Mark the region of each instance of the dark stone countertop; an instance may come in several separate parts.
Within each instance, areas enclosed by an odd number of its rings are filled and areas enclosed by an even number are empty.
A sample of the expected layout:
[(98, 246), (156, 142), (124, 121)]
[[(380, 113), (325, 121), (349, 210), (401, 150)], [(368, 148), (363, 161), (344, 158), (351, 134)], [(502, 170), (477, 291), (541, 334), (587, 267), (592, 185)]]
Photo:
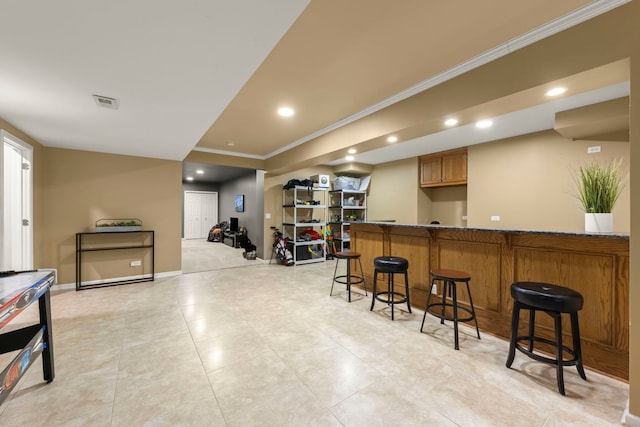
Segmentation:
[(365, 224), (392, 227), (415, 228), (426, 228), (439, 229), (456, 230), (477, 231), (496, 232), (518, 234), (529, 234), (567, 236), (575, 236), (618, 239), (629, 240), (630, 235), (627, 233), (592, 233), (572, 231), (554, 231), (534, 230), (512, 229), (490, 228), (478, 228), (472, 227), (454, 226), (427, 224), (403, 224), (392, 222), (385, 222), (368, 221), (364, 222), (352, 222), (351, 225)]

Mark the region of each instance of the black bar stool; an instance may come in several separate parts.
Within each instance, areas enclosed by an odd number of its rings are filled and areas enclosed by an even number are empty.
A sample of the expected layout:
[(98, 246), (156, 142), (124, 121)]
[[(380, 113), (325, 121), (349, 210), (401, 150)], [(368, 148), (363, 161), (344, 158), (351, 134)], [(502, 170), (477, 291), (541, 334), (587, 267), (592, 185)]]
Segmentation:
[[(441, 325), (445, 320), (454, 321), (454, 329), (455, 349), (459, 351), (459, 343), (458, 322), (464, 322), (475, 321), (475, 325), (478, 339), (480, 339), (479, 331), (471, 294), (469, 284), (471, 278), (469, 274), (461, 271), (446, 269), (434, 269), (430, 272), (432, 279), (431, 285), (420, 331), (422, 332), (427, 312), (441, 319)], [(470, 308), (458, 305), (457, 294), (457, 282), (465, 282), (467, 289), (469, 298)], [(443, 281), (442, 301), (431, 303), (432, 290), (435, 285), (436, 281)], [(459, 309), (465, 312), (469, 315), (466, 317), (458, 317)], [(453, 314), (449, 316), (445, 311), (446, 307), (451, 307)], [(452, 302), (447, 303), (447, 295), (451, 298)]]
[[(581, 378), (586, 380), (586, 376), (583, 366), (578, 319), (578, 312), (583, 306), (583, 296), (578, 292), (568, 288), (547, 283), (527, 282), (516, 282), (511, 285), (511, 294), (514, 300), (510, 346), (506, 367), (510, 368), (515, 357), (516, 349), (535, 360), (556, 365), (556, 374), (558, 389), (561, 394), (565, 395), (563, 371), (564, 366), (575, 366)], [(555, 342), (535, 335), (535, 311), (544, 311), (555, 320)], [(562, 313), (570, 314), (573, 349), (563, 345), (562, 340)], [(522, 336), (518, 335), (520, 309), (529, 310), (529, 326), (528, 335)], [(534, 352), (534, 342), (542, 342), (555, 348), (555, 358), (546, 357)], [(572, 357), (566, 361), (563, 355), (564, 351)], [(528, 343), (526, 348), (519, 344), (520, 340)]]
[[(333, 287), (335, 283), (346, 284), (348, 293), (348, 301), (351, 302), (351, 285), (356, 284), (364, 284), (363, 270), (360, 258), (361, 254), (357, 252), (346, 251), (344, 252), (338, 252), (333, 255), (337, 260), (331, 287), (330, 296), (332, 296)], [(342, 259), (346, 260), (347, 264), (346, 269), (347, 267), (346, 275), (336, 275), (339, 262)], [(358, 261), (360, 268), (361, 275), (355, 275), (351, 273), (351, 260)], [(366, 297), (367, 295), (366, 285), (363, 285)]]
[[(394, 305), (407, 302), (408, 312), (411, 313), (408, 279), (408, 260), (404, 258), (391, 256), (381, 256), (374, 259), (374, 280), (373, 285), (371, 311), (373, 310), (376, 299), (391, 306), (391, 317), (394, 321)], [(395, 274), (404, 274), (405, 288), (405, 293), (397, 292), (394, 289), (394, 278)], [(388, 282), (387, 291), (377, 291), (377, 279), (378, 273), (386, 273), (388, 276)]]

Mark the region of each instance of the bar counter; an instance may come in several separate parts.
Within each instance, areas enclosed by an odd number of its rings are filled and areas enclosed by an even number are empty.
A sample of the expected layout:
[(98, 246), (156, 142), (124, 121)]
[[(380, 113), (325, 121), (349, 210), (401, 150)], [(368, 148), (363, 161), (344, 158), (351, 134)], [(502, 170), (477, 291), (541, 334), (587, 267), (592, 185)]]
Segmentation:
[[(584, 296), (584, 307), (579, 313), (580, 330), (584, 363), (586, 367), (628, 381), (629, 375), (629, 234), (592, 234), (573, 232), (486, 229), (432, 225), (414, 225), (378, 222), (362, 223), (351, 223), (351, 249), (360, 253), (367, 287), (371, 288), (373, 280), (373, 259), (378, 256), (399, 256), (409, 260), (409, 279), (411, 303), (417, 308), (424, 310), (430, 286), (429, 270), (433, 268), (445, 268), (465, 271), (471, 275), (471, 291), (480, 329), (486, 333), (509, 339), (512, 308), (511, 283), (518, 281), (534, 281), (551, 283), (575, 289)], [(536, 332), (540, 331), (549, 338), (553, 338), (553, 323), (551, 317), (539, 314), (536, 319)], [(570, 326), (566, 320), (563, 324), (563, 342), (569, 339)], [(528, 325), (528, 318), (522, 317), (520, 325)]]

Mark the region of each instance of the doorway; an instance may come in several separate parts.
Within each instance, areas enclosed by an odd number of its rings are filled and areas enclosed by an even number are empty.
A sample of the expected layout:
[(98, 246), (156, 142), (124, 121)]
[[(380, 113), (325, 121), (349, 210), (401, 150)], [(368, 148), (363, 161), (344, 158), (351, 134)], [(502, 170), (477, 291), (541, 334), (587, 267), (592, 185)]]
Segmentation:
[(212, 226), (218, 223), (218, 192), (194, 191), (184, 191), (184, 230), (183, 234), (185, 239), (198, 239), (207, 238), (210, 230)]
[(2, 238), (0, 238), (0, 271), (13, 270), (20, 271), (33, 269), (33, 242), (32, 195), (33, 191), (32, 168), (33, 148), (29, 145), (4, 130), (0, 130), (0, 139), (4, 143), (0, 155), (0, 226), (2, 230)]

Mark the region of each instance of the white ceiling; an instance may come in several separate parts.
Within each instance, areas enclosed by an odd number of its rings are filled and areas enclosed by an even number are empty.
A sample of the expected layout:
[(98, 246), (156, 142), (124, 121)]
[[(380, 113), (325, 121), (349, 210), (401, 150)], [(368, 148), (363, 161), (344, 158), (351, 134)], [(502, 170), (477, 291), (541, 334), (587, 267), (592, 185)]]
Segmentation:
[[(41, 1), (25, 0), (21, 1), (2, 1), (0, 35), (0, 117), (47, 146), (177, 160), (182, 160), (233, 98), (311, 0), (230, 1), (216, 0), (143, 0), (79, 1), (75, 0)], [(92, 98), (93, 93), (119, 100), (119, 110), (98, 108)]]
[[(309, 5), (312, 0), (232, 1), (212, 0), (154, 1), (150, 0), (98, 2), (94, 0), (2, 1), (2, 24), (0, 30), (0, 117), (31, 136), (46, 146), (175, 160), (183, 160), (242, 90), (247, 88), (255, 73)], [(627, 83), (611, 86), (494, 118), (494, 128), (480, 132), (470, 124), (357, 155), (357, 162), (376, 164), (455, 147), (455, 140), (467, 145), (552, 128), (554, 112), (628, 95)], [(583, 5), (582, 14), (597, 15), (626, 2), (622, 0), (574, 1), (570, 5), (548, 2), (547, 6), (571, 8)], [(391, 7), (382, 0), (371, 2), (360, 0), (352, 12), (364, 20)], [(517, 7), (511, 2), (492, 0), (491, 4), (508, 6), (509, 12), (523, 21), (537, 9), (532, 5)], [(481, 23), (502, 45), (488, 45), (510, 51), (519, 47), (506, 44), (518, 38), (498, 39), (499, 26)], [(119, 100), (119, 110), (97, 107), (92, 98), (93, 93)], [(323, 6), (339, 21), (340, 7), (317, 0), (313, 2), (317, 10)], [(434, 4), (429, 6), (434, 19), (452, 6)], [(582, 21), (572, 14), (562, 16), (563, 25), (575, 25)], [(283, 140), (275, 154), (295, 146), (297, 141)], [(329, 128), (315, 127), (315, 132), (298, 141), (308, 140), (324, 132)], [(342, 115), (343, 122), (351, 115), (375, 111), (371, 108)], [(241, 126), (251, 126), (251, 117), (240, 119)], [(523, 36), (516, 44), (522, 46), (532, 41)], [(418, 3), (401, 3), (408, 11)], [(461, 50), (467, 37), (464, 33), (459, 41)], [(403, 40), (393, 40), (392, 49)], [(243, 152), (233, 152), (234, 156), (243, 157)], [(389, 99), (402, 99), (402, 93)], [(317, 15), (306, 14), (307, 20)], [(438, 77), (426, 74), (425, 79)], [(411, 57), (416, 52), (404, 52)]]

